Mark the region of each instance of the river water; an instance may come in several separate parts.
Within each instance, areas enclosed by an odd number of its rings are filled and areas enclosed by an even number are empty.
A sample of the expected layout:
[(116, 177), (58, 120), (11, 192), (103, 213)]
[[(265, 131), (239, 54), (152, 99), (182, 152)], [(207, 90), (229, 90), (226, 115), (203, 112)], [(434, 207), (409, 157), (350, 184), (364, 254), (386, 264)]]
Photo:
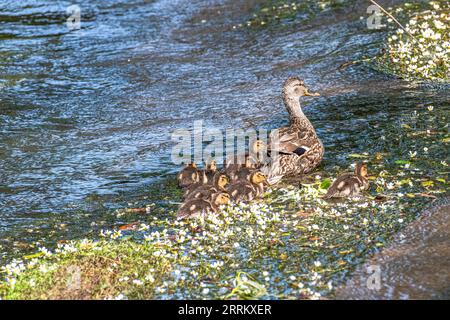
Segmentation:
[(448, 105), (448, 90), (419, 86), (390, 78), (361, 64), (339, 71), (340, 64), (375, 51), (383, 33), (367, 29), (365, 20), (367, 4), (357, 1), (338, 10), (329, 10), (297, 22), (259, 29), (232, 27), (246, 21), (259, 1), (212, 1), (158, 0), (80, 1), (80, 30), (71, 30), (67, 24), (69, 1), (31, 0), (3, 0), (0, 5), (0, 250), (4, 253), (21, 249), (27, 240), (44, 242), (48, 239), (64, 239), (86, 234), (101, 221), (110, 219), (111, 211), (147, 194), (147, 187), (172, 175), (179, 168), (170, 161), (171, 133), (177, 129), (191, 128), (195, 120), (203, 120), (205, 126), (227, 128), (273, 127), (286, 122), (286, 113), (280, 99), (281, 84), (290, 75), (300, 75), (312, 89), (321, 93), (321, 97), (307, 100), (305, 112), (314, 124), (326, 147), (325, 166), (346, 165), (343, 153), (364, 151), (365, 140), (379, 137), (383, 123), (397, 119), (427, 104)]

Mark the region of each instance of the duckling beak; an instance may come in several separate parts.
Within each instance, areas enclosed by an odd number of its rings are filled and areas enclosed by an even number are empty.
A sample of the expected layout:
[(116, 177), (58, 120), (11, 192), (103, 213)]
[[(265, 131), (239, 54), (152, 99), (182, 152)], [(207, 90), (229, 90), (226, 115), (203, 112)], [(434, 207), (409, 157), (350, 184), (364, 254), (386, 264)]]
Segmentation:
[(307, 96), (320, 96), (320, 94), (318, 93), (313, 93), (309, 92), (309, 89), (306, 89), (304, 95)]

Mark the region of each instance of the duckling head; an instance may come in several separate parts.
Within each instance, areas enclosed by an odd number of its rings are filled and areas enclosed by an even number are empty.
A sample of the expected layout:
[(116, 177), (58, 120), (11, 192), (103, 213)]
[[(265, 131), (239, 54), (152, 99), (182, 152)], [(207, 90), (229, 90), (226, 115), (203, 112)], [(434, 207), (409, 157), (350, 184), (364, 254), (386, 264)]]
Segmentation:
[(363, 177), (367, 177), (368, 176), (368, 172), (367, 165), (366, 163), (359, 162), (361, 163), (357, 163), (355, 167), (355, 174), (359, 175)]
[(217, 171), (217, 164), (216, 160), (212, 160), (208, 163), (206, 163), (206, 169), (210, 171), (214, 171), (213, 172)]
[(260, 171), (256, 171), (252, 173), (250, 179), (252, 183), (257, 185), (261, 183), (265, 183), (267, 182), (267, 178), (265, 174)]
[(225, 205), (230, 203), (230, 198), (229, 194), (224, 192), (220, 192), (213, 195), (213, 202), (217, 205)]
[(255, 140), (252, 145), (252, 149), (253, 153), (257, 154), (264, 151), (266, 147), (265, 143), (261, 140)]
[(223, 189), (228, 185), (230, 181), (229, 179), (226, 175), (222, 174), (220, 174), (217, 180), (217, 186)]
[(305, 84), (303, 80), (298, 77), (289, 77), (285, 82), (283, 86), (283, 95), (290, 98), (297, 99), (298, 99), (303, 96), (320, 96), (320, 94), (318, 93), (311, 93), (308, 88)]

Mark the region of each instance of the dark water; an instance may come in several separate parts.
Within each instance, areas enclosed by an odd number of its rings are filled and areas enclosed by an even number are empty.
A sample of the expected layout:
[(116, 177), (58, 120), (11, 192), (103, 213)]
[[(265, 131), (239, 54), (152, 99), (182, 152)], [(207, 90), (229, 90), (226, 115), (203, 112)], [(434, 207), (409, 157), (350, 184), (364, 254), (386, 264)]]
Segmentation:
[(317, 128), (327, 150), (325, 166), (348, 165), (340, 155), (349, 151), (363, 151), (365, 139), (380, 137), (383, 123), (401, 117), (426, 104), (448, 105), (448, 90), (408, 84), (375, 72), (363, 65), (337, 70), (342, 63), (375, 51), (383, 33), (368, 30), (360, 16), (366, 16), (367, 5), (356, 0), (341, 9), (319, 13), (314, 18), (264, 29), (232, 28), (250, 17), (253, 9), (260, 1), (202, 1), (164, 0), (80, 1), (82, 30), (70, 31), (66, 25), (68, 1), (32, 0), (18, 1), (1, 1), (0, 12), (0, 224), (1, 253), (29, 240), (64, 239), (87, 233), (102, 221), (111, 219), (110, 212), (148, 194), (147, 187), (172, 174), (179, 168), (170, 161), (171, 134), (175, 129), (190, 128), (195, 120), (202, 119), (207, 126), (226, 128), (272, 127), (286, 121), (286, 114), (279, 95), (282, 83), (288, 75), (301, 75), (312, 88), (322, 94), (320, 98), (307, 101), (305, 112)]

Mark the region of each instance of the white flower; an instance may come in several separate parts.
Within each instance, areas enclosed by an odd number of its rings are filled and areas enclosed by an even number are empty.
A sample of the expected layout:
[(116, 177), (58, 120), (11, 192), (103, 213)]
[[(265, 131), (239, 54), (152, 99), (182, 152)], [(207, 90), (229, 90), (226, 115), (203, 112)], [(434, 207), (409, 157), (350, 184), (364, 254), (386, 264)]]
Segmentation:
[(144, 284), (143, 283), (141, 280), (138, 279), (134, 279), (136, 280), (133, 280), (133, 284), (140, 286)]
[(145, 278), (145, 280), (151, 283), (152, 283), (156, 280), (155, 279), (151, 274), (148, 274)]
[(121, 293), (115, 297), (114, 300), (124, 300), (125, 298), (125, 296)]

